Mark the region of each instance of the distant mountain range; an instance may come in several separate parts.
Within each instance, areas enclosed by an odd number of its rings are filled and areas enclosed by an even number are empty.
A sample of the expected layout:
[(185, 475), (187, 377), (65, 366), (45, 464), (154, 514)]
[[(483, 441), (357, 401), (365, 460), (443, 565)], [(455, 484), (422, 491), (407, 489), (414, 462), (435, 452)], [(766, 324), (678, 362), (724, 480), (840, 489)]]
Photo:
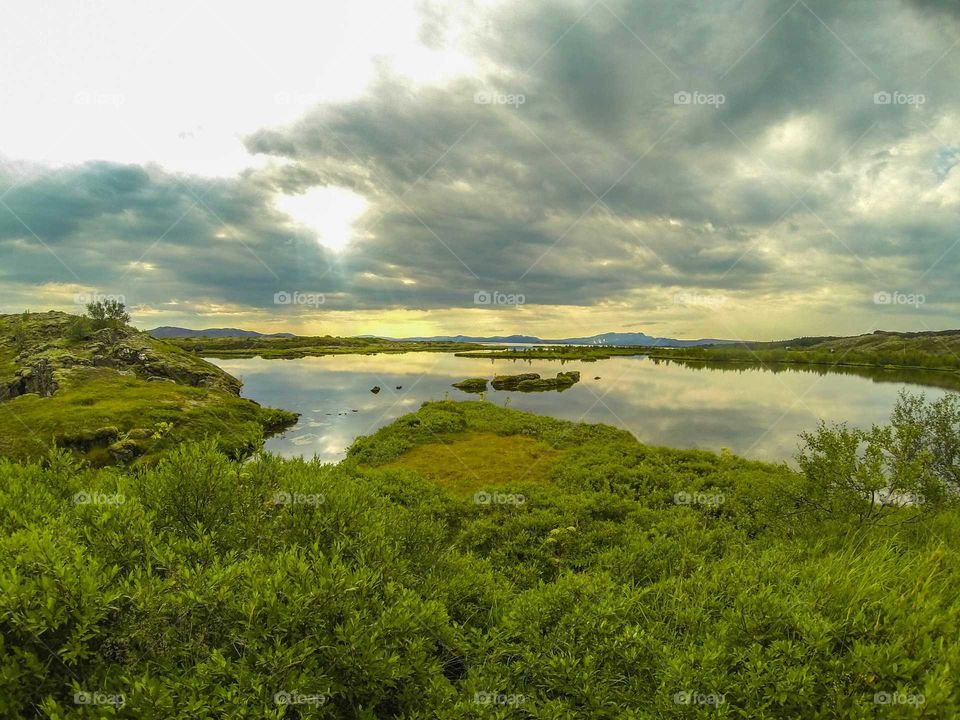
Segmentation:
[[(544, 339), (534, 336), (520, 335), (498, 336), (476, 336), (458, 335), (424, 336), (397, 338), (368, 335), (360, 337), (409, 342), (417, 341), (512, 344), (552, 344), (610, 346), (683, 347), (716, 344), (732, 344), (739, 341), (707, 338), (703, 339), (685, 340), (649, 336), (643, 333), (622, 333), (610, 332), (591, 336), (557, 339)], [(265, 334), (254, 331), (231, 328), (212, 328), (201, 330), (195, 330), (177, 327), (165, 326), (147, 331), (151, 336), (159, 338), (170, 337), (297, 337), (290, 333)]]
[(176, 337), (280, 337), (290, 338), (296, 336), (291, 333), (282, 333), (266, 334), (255, 331), (232, 328), (211, 328), (198, 330), (169, 326), (163, 326), (146, 331), (155, 338)]
[(395, 338), (383, 338), (387, 339), (409, 341), (442, 341), (511, 344), (550, 344), (612, 346), (680, 347), (685, 347), (715, 344), (732, 344), (739, 341), (707, 338), (703, 339), (685, 340), (649, 336), (643, 333), (622, 333), (611, 332), (591, 336), (557, 339), (544, 339), (534, 336), (517, 335), (480, 337), (463, 335)]

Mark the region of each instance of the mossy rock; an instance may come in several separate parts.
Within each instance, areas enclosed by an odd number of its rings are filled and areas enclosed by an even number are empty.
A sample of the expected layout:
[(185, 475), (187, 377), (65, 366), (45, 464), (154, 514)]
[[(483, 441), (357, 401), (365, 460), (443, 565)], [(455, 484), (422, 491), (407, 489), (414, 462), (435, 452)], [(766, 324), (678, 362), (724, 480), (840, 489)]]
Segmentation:
[(115, 442), (108, 447), (108, 451), (117, 462), (127, 462), (143, 454), (144, 448), (136, 441), (128, 438)]
[(536, 373), (523, 373), (515, 375), (501, 375), (495, 376), (491, 384), (495, 390), (511, 390), (518, 389), (519, 383), (539, 380), (541, 376)]
[(120, 433), (119, 428), (112, 426), (103, 426), (94, 431), (93, 435), (95, 441), (112, 441), (119, 437)]
[(126, 433), (127, 439), (140, 440), (150, 439), (153, 435), (154, 431), (148, 428), (134, 428)]
[(487, 380), (484, 378), (469, 378), (462, 381), (452, 384), (452, 386), (464, 392), (471, 393), (479, 393), (487, 390)]
[(576, 371), (559, 372), (555, 378), (540, 378), (523, 380), (517, 384), (516, 389), (522, 392), (534, 392), (556, 390), (561, 391), (571, 387), (580, 380), (580, 373)]

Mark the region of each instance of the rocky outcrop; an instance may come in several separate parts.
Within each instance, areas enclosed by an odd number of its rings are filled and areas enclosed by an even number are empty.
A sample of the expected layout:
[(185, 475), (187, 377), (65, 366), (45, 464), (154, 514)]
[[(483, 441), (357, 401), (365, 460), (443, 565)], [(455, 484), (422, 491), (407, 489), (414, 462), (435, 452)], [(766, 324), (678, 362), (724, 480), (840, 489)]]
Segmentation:
[[(102, 328), (80, 338), (71, 333), (78, 318), (64, 313), (51, 312), (18, 316), (27, 328), (25, 335), (17, 344), (16, 352), (9, 355), (17, 369), (13, 380), (0, 379), (0, 402), (31, 392), (46, 398), (57, 391), (56, 373), (78, 367), (102, 367), (133, 374), (144, 379), (163, 379), (182, 384), (221, 390), (239, 395), (241, 383), (218, 367), (130, 327)], [(4, 353), (2, 345), (10, 341), (0, 335), (0, 359)]]
[(56, 391), (58, 386), (55, 378), (53, 365), (49, 360), (42, 358), (35, 361), (28, 367), (17, 370), (14, 379), (0, 386), (0, 401), (5, 401), (26, 394), (33, 394), (43, 397), (48, 397)]

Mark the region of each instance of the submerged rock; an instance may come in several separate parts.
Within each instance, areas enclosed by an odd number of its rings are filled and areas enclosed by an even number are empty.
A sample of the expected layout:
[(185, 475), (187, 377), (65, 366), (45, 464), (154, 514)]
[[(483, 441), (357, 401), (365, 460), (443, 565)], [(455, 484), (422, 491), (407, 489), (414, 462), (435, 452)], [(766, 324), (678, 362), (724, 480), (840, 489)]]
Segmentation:
[(484, 378), (469, 378), (462, 381), (452, 384), (452, 386), (464, 392), (471, 393), (479, 393), (487, 390), (487, 380)]

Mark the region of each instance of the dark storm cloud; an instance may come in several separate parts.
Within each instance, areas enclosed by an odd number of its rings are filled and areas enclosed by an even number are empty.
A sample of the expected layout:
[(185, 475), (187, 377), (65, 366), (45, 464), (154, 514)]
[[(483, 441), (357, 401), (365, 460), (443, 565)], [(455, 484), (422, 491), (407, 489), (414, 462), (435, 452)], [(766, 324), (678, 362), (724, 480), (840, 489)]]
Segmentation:
[[(955, 12), (956, 4), (931, 0), (860, 2), (769, 0), (680, 2), (510, 3), (482, 23), (470, 42), (487, 74), (437, 87), (420, 87), (385, 72), (362, 99), (314, 108), (290, 127), (264, 129), (247, 138), (248, 150), (284, 161), (229, 181), (173, 177), (156, 170), (100, 164), (42, 174), (12, 191), (4, 201), (77, 272), (107, 284), (141, 256), (155, 267), (137, 282), (148, 303), (185, 296), (257, 307), (268, 307), (277, 288), (325, 291), (336, 309), (465, 307), (478, 287), (523, 292), (531, 303), (583, 305), (644, 295), (661, 288), (686, 287), (748, 293), (787, 294), (828, 287), (865, 292), (883, 282), (903, 288), (933, 287), (952, 303), (960, 299), (949, 282), (951, 245), (960, 235), (957, 172), (960, 50), (948, 51), (955, 38), (929, 15)], [(348, 187), (370, 203), (351, 249), (339, 258), (329, 256), (302, 230), (291, 229), (271, 205), (275, 193), (295, 194), (319, 186)], [(67, 273), (53, 258), (43, 256), (29, 233), (0, 207), (0, 247), (13, 254), (31, 252), (29, 267), (4, 272), (27, 283)], [(430, 4), (421, 36), (433, 48), (447, 41), (445, 12)], [(923, 104), (876, 101), (877, 92), (924, 97)], [(678, 93), (717, 97), (715, 104), (678, 103)]]

